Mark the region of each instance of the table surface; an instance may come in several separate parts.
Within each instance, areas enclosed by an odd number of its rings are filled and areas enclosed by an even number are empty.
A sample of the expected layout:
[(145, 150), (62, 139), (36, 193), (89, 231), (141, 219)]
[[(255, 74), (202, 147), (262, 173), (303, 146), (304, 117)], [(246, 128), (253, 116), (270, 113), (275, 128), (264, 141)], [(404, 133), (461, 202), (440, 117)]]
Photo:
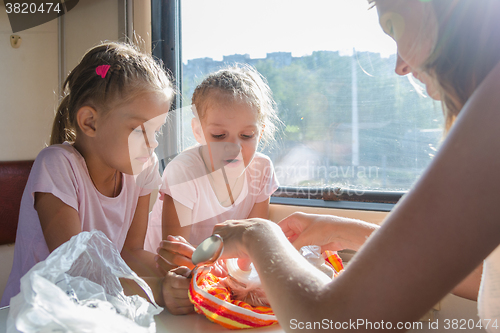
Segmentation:
[[(160, 333), (185, 333), (208, 332), (234, 332), (233, 330), (229, 330), (217, 324), (211, 322), (204, 316), (200, 314), (194, 314), (179, 316), (172, 315), (167, 311), (165, 310), (155, 317), (157, 332)], [(276, 333), (284, 333), (284, 330), (277, 324), (272, 326), (240, 331), (243, 332), (254, 333), (265, 333), (269, 332)], [(5, 307), (0, 309), (0, 333), (6, 333), (6, 325), (9, 308)]]

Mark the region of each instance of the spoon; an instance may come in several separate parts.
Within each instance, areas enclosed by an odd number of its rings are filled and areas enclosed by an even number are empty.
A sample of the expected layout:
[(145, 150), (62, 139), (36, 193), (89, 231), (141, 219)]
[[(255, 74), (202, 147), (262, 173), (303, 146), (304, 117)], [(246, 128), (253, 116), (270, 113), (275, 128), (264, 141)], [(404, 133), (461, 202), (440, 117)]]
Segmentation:
[(200, 243), (197, 247), (193, 253), (191, 258), (192, 262), (195, 266), (191, 272), (190, 277), (193, 273), (200, 265), (210, 264), (216, 261), (221, 255), (223, 251), (224, 247), (223, 240), (221, 236), (217, 234), (213, 234)]

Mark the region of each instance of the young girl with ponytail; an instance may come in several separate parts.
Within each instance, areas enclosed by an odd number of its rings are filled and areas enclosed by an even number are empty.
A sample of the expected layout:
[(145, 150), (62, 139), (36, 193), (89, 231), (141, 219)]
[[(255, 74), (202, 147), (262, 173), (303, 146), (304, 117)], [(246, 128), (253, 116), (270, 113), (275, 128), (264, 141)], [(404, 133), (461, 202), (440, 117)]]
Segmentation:
[(155, 268), (154, 254), (142, 249), (147, 228), (150, 194), (160, 183), (157, 158), (153, 151), (157, 144), (155, 136), (164, 123), (174, 94), (173, 86), (164, 69), (149, 56), (140, 52), (130, 45), (110, 42), (99, 45), (88, 51), (64, 82), (63, 95), (54, 120), (50, 146), (41, 151), (34, 162), (22, 199), (15, 246), (13, 267), (0, 305), (7, 305), (12, 297), (20, 292), (20, 278), (37, 263), (45, 259), (55, 249), (81, 231), (100, 230), (116, 245), (127, 264), (148, 282), (151, 286), (157, 302), (163, 306), (162, 283), (165, 278), (159, 275)]

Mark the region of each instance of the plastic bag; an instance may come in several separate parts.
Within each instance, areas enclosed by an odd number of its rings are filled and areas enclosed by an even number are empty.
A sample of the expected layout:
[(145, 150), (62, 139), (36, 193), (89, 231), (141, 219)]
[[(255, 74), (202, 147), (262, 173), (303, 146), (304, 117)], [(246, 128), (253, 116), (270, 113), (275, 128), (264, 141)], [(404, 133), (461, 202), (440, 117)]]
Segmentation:
[[(18, 332), (156, 332), (156, 326), (153, 316), (164, 310), (156, 304), (149, 286), (130, 269), (121, 257), (117, 249), (101, 231), (94, 230), (90, 232), (82, 232), (75, 236), (52, 252), (45, 261), (39, 262), (21, 278), (21, 292), (11, 299), (7, 323), (7, 333)], [(125, 296), (119, 278), (133, 279), (143, 290), (154, 304), (139, 296)]]
[(328, 261), (325, 262), (326, 256), (322, 255), (321, 251), (321, 247), (316, 245), (309, 245), (307, 246), (303, 246), (299, 251), (301, 255), (313, 265), (320, 270), (326, 274), (329, 278), (333, 279), (336, 272), (332, 266), (327, 264)]

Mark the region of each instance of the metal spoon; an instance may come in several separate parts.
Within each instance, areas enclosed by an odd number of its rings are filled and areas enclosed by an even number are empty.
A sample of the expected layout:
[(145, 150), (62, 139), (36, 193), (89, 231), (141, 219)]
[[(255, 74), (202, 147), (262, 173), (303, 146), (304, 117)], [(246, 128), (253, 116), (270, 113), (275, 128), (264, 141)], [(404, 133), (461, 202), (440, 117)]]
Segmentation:
[(214, 263), (219, 258), (223, 251), (224, 247), (223, 240), (221, 236), (217, 234), (213, 234), (213, 235), (207, 238), (199, 244), (193, 253), (191, 260), (195, 266), (191, 272), (190, 276), (192, 276), (193, 272), (201, 265)]

